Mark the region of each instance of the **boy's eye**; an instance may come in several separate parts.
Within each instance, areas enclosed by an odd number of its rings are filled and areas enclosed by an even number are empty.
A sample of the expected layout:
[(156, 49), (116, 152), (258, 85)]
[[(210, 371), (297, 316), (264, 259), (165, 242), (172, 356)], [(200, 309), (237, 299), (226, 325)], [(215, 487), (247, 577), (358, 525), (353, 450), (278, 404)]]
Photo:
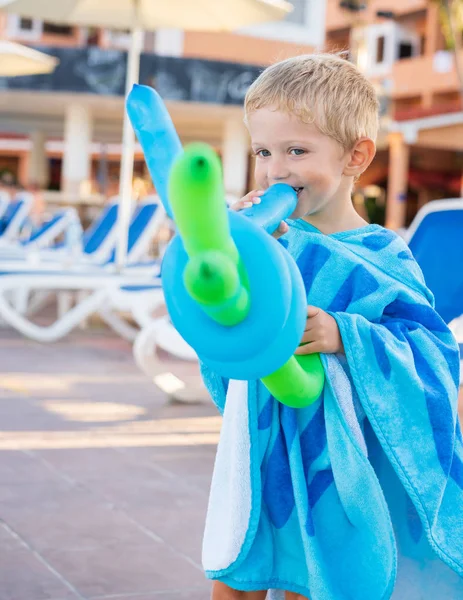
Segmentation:
[(306, 153), (307, 152), (303, 149), (299, 148), (294, 148), (290, 150), (290, 153), (296, 156), (300, 156)]
[(256, 156), (265, 157), (263, 158), (268, 157), (271, 155), (269, 151), (265, 149), (260, 149), (262, 150), (257, 150), (255, 153)]

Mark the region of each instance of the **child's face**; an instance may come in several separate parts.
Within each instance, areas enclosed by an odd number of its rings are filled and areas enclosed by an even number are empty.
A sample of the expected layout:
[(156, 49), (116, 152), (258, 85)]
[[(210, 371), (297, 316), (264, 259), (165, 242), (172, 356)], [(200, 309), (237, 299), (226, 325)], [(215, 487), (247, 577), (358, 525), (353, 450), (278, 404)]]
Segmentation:
[(349, 160), (349, 155), (336, 141), (320, 132), (316, 125), (305, 123), (295, 116), (282, 111), (269, 108), (261, 108), (250, 113), (247, 118), (253, 151), (256, 157), (255, 176), (258, 188), (264, 190), (273, 184), (280, 182), (286, 183), (296, 189), (298, 196), (298, 205), (291, 218), (299, 218), (316, 214), (320, 214), (330, 208), (330, 212), (336, 208), (345, 197), (350, 198), (351, 182), (342, 174)]

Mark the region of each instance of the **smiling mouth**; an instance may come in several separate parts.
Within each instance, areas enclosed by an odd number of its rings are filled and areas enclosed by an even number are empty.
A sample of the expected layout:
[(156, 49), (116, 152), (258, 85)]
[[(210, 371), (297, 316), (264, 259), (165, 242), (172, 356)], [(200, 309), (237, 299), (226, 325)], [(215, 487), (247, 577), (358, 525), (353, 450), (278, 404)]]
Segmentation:
[(292, 186), (295, 191), (297, 195), (298, 196), (299, 196), (301, 192), (304, 188), (302, 187), (296, 187)]

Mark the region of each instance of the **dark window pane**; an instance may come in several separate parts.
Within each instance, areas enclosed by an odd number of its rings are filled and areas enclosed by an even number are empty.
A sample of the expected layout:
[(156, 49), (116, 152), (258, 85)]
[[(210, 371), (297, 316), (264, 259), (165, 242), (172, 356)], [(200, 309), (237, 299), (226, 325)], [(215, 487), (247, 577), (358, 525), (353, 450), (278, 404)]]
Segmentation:
[(32, 31), (33, 27), (33, 20), (29, 18), (22, 18), (21, 17), (19, 26), (21, 30), (26, 31)]
[(376, 63), (379, 64), (383, 63), (385, 58), (384, 54), (385, 50), (385, 38), (386, 37), (382, 36), (377, 39), (376, 59)]
[(43, 32), (49, 34), (67, 36), (72, 36), (73, 32), (73, 27), (69, 26), (61, 25), (53, 24), (55, 23), (44, 22), (43, 27)]
[(399, 59), (408, 58), (412, 56), (413, 54), (413, 47), (411, 43), (409, 42), (401, 42), (399, 45)]

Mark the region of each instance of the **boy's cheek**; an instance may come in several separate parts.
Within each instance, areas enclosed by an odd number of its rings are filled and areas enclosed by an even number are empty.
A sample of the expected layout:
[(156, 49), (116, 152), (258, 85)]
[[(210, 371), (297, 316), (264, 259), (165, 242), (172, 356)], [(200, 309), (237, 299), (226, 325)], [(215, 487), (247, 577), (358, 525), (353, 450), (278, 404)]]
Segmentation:
[(256, 188), (259, 189), (265, 190), (268, 186), (266, 184), (267, 181), (266, 172), (260, 168), (256, 165), (254, 172), (254, 176), (256, 184)]

